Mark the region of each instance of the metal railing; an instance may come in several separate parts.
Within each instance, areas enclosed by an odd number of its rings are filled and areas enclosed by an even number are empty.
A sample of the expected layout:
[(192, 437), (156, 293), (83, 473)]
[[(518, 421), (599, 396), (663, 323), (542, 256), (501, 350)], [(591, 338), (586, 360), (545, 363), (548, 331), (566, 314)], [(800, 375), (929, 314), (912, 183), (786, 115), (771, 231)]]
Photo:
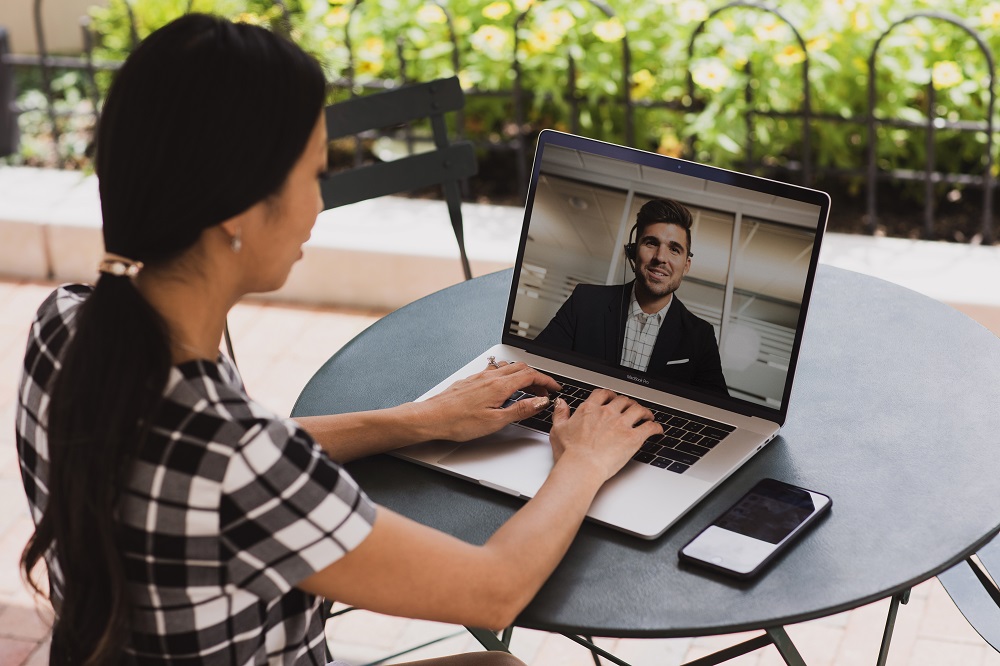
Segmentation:
[[(800, 31), (777, 7), (752, 0), (736, 0), (713, 9), (693, 30), (686, 50), (689, 63), (693, 60), (697, 43), (709, 24), (734, 8), (770, 14), (790, 29), (795, 44), (801, 51), (801, 103), (796, 110), (775, 110), (759, 103), (749, 62), (742, 67), (748, 79), (743, 97), (745, 124), (743, 167), (748, 170), (773, 166), (774, 156), (756, 157), (755, 128), (760, 118), (795, 120), (802, 126), (797, 155), (782, 155), (781, 169), (804, 185), (813, 185), (819, 176), (851, 176), (863, 178), (867, 189), (867, 230), (874, 233), (878, 219), (878, 185), (880, 181), (900, 182), (921, 180), (925, 183), (923, 233), (932, 236), (935, 213), (934, 185), (944, 183), (981, 188), (983, 199), (980, 232), (984, 243), (993, 243), (994, 147), (995, 74), (993, 53), (981, 35), (957, 17), (939, 12), (918, 12), (896, 21), (875, 40), (868, 61), (867, 111), (856, 115), (824, 112), (815, 108), (809, 77), (810, 55)], [(894, 29), (918, 19), (951, 24), (963, 31), (976, 45), (989, 64), (988, 103), (984, 119), (952, 120), (936, 115), (936, 90), (929, 70), (924, 118), (920, 122), (878, 115), (877, 67), (878, 53), (883, 41)], [(95, 71), (116, 69), (121, 63), (94, 61), (95, 38), (86, 19), (81, 23), (85, 48), (82, 58), (55, 57), (47, 53), (41, 17), (42, 0), (34, 0), (36, 35), (40, 51), (36, 57), (11, 54), (7, 37), (0, 27), (0, 156), (16, 150), (16, 115), (26, 110), (17, 105), (12, 81), (14, 67), (39, 67), (54, 142), (58, 142), (58, 127), (51, 73), (58, 68), (84, 71), (95, 116), (100, 113)], [(479, 140), (475, 143), (489, 151), (515, 151), (518, 179), (522, 196), (527, 185), (528, 145), (533, 130), (526, 121), (526, 109), (535, 96), (526, 86), (518, 42), (519, 28), (525, 24), (532, 10), (531, 6), (517, 15), (513, 23), (512, 86), (508, 89), (466, 89), (466, 98), (487, 97), (509, 100), (512, 108), (512, 129), (503, 140)], [(637, 100), (631, 95), (632, 58), (627, 31), (621, 36), (621, 93), (604, 103), (620, 106), (624, 117), (619, 141), (635, 146), (636, 113), (654, 108), (693, 113), (704, 108), (707, 92), (697, 89), (689, 66), (685, 96), (675, 99)], [(818, 123), (852, 124), (865, 132), (867, 160), (855, 168), (831, 168), (818, 165), (814, 155), (813, 139)], [(983, 169), (979, 174), (939, 172), (936, 163), (937, 135), (943, 130), (986, 133), (987, 143)], [(364, 0), (353, 0), (342, 35), (349, 59), (342, 76), (329, 85), (354, 96), (364, 89), (385, 89), (411, 83), (402, 36), (392, 35), (400, 73), (397, 79), (370, 80), (359, 86), (356, 74), (355, 49), (350, 35)], [(927, 157), (923, 169), (878, 169), (878, 130), (889, 127), (924, 132)], [(570, 130), (579, 134), (582, 96), (577, 88), (578, 64), (567, 49), (568, 75), (562, 101), (568, 104)], [(452, 15), (442, 0), (430, 0), (444, 12), (451, 51), (449, 59), (455, 75), (462, 70), (462, 51)], [(588, 5), (609, 19), (616, 15), (602, 0), (587, 0)], [(126, 1), (133, 44), (139, 40), (135, 17)], [(456, 118), (458, 136), (465, 136), (466, 117), (460, 112)], [(280, 0), (273, 0), (287, 23), (289, 11)], [(354, 159), (361, 160), (360, 141)], [(697, 137), (686, 147), (691, 153)]]

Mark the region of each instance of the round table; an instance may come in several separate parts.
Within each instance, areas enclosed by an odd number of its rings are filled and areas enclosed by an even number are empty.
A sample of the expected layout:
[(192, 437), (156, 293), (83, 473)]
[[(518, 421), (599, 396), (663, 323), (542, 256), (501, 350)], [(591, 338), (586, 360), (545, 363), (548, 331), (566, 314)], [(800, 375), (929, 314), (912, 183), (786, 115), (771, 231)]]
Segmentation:
[[(875, 278), (823, 265), (818, 270), (787, 419), (779, 436), (660, 538), (649, 542), (586, 522), (561, 564), (515, 624), (547, 631), (614, 637), (671, 637), (709, 635), (780, 626), (829, 615), (901, 593), (958, 562), (991, 538), (1000, 527), (1000, 498), (994, 479), (1000, 460), (1000, 340), (966, 316), (930, 298)], [(512, 272), (502, 271), (445, 289), (390, 314), (359, 335), (320, 368), (299, 397), (292, 415), (312, 415), (387, 407), (413, 399), (499, 339)], [(772, 477), (830, 494), (833, 511), (755, 581), (740, 583), (678, 563), (678, 549), (762, 477)], [(524, 502), (385, 455), (353, 462), (348, 469), (376, 502), (473, 543), (482, 543)]]

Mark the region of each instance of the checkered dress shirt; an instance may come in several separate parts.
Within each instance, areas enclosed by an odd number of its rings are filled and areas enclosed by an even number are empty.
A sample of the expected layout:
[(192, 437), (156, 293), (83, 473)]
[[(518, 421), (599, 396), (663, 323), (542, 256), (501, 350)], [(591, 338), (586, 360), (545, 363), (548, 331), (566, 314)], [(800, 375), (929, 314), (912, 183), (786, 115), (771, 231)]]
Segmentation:
[[(217, 363), (190, 361), (171, 368), (163, 403), (146, 445), (138, 453), (120, 508), (123, 537), (123, 559), (133, 606), (129, 661), (145, 664), (326, 664), (319, 600), (294, 586), (356, 547), (370, 532), (376, 508), (349, 477), (294, 422), (271, 413), (247, 397), (235, 367), (222, 355)], [(24, 486), (35, 522), (46, 507), (48, 460), (46, 433), (49, 391), (73, 328), (74, 315), (93, 289), (89, 286), (71, 285), (58, 288), (41, 306), (30, 330), (16, 414), (16, 438)], [(61, 586), (58, 562), (48, 562), (55, 596)]]
[(660, 327), (673, 299), (671, 298), (667, 305), (658, 312), (651, 314), (644, 313), (636, 299), (633, 285), (629, 310), (626, 321), (625, 342), (622, 349), (621, 366), (646, 371), (658, 336)]

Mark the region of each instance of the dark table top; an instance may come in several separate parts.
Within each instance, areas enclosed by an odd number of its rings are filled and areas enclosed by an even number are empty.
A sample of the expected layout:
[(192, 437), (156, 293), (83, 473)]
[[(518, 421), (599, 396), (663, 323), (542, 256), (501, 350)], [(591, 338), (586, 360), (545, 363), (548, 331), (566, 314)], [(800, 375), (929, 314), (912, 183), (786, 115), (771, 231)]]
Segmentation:
[[(1000, 526), (1000, 497), (996, 481), (1000, 452), (1000, 339), (948, 306), (885, 281), (820, 265), (786, 423), (779, 436), (660, 538), (647, 542), (586, 522), (563, 562), (516, 622), (521, 627), (619, 637), (666, 637), (717, 634), (788, 624), (850, 609), (898, 593), (953, 565), (990, 538)], [(293, 415), (300, 416), (388, 407), (413, 399), (499, 339), (511, 273), (506, 270), (448, 288), (390, 314), (357, 337), (319, 369), (297, 400)], [(762, 477), (772, 477), (830, 494), (834, 502), (831, 514), (752, 583), (739, 583), (677, 563), (678, 549)], [(391, 457), (380, 456), (351, 463), (348, 469), (376, 502), (473, 543), (482, 543), (524, 502)]]

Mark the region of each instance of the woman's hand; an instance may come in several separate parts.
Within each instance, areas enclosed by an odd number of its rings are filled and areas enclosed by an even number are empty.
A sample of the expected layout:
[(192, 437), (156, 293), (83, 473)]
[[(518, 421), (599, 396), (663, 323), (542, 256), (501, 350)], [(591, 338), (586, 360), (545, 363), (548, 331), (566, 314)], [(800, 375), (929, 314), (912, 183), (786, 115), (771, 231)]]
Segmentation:
[(565, 456), (584, 460), (597, 467), (604, 480), (609, 479), (623, 467), (647, 438), (664, 432), (662, 427), (654, 421), (652, 413), (632, 399), (604, 389), (596, 389), (571, 415), (569, 405), (560, 398), (556, 399), (553, 412), (553, 425), (550, 437), (554, 457), (557, 462)]
[[(550, 404), (548, 393), (558, 391), (561, 387), (556, 381), (521, 362), (513, 363), (499, 362), (496, 367), (488, 366), (485, 370), (457, 382), (441, 393), (421, 403), (421, 422), (430, 439), (442, 439), (454, 441), (466, 441), (492, 433), (511, 423), (535, 415)], [(535, 394), (537, 398), (519, 400), (507, 407), (502, 406), (517, 390)]]

